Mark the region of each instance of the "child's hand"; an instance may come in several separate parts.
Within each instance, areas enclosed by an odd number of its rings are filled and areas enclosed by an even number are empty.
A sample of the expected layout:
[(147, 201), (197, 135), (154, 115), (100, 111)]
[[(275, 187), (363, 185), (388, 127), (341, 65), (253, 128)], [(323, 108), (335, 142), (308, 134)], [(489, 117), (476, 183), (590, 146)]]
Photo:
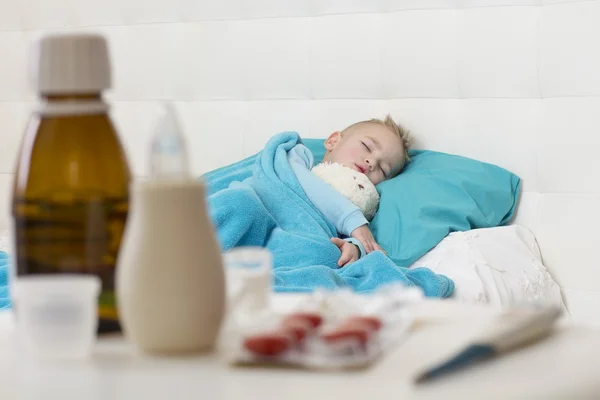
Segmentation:
[(341, 252), (341, 255), (338, 261), (338, 266), (343, 267), (357, 260), (360, 255), (357, 246), (349, 242), (339, 238), (331, 238), (331, 241), (338, 247)]
[(379, 250), (385, 253), (382, 248), (378, 245), (373, 236), (368, 226), (367, 225), (363, 225), (356, 229), (351, 233), (352, 237), (358, 239), (362, 244), (367, 254), (373, 251)]

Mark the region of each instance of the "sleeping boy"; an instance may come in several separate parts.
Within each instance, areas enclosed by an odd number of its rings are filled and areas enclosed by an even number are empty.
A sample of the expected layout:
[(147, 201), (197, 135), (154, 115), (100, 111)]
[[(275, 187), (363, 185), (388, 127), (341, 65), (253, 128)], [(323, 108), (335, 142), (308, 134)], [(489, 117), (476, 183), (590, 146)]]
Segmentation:
[[(333, 132), (325, 142), (326, 153), (322, 162), (337, 163), (365, 174), (374, 185), (397, 176), (409, 160), (408, 153), (412, 140), (408, 132), (401, 127), (388, 115), (384, 120), (374, 119), (357, 122), (340, 131)], [(340, 249), (341, 255), (338, 261), (338, 266), (343, 267), (355, 261), (364, 255), (376, 250), (382, 250), (375, 240), (369, 228), (367, 220), (358, 207), (349, 200), (311, 172), (315, 158), (306, 146), (298, 144), (288, 152), (288, 160), (300, 184), (311, 202), (334, 226), (343, 239), (336, 237), (330, 239)]]

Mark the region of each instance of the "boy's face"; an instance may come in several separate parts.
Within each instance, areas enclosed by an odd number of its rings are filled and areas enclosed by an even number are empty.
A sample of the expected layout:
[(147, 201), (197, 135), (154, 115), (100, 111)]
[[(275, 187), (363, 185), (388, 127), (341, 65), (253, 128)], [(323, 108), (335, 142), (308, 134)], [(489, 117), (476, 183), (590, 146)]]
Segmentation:
[(352, 127), (343, 134), (339, 132), (333, 132), (325, 142), (327, 153), (322, 161), (336, 162), (365, 174), (375, 186), (385, 180), (390, 179), (399, 174), (405, 162), (404, 148), (401, 139), (389, 127), (376, 123), (365, 123)]

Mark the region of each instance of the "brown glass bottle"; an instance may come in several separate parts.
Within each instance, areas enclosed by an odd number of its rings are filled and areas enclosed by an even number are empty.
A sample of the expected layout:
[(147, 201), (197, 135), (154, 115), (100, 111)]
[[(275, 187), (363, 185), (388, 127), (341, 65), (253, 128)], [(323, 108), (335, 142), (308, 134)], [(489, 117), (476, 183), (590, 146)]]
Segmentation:
[(24, 136), (17, 165), (13, 194), (12, 210), (14, 221), (16, 275), (33, 274), (75, 273), (94, 274), (102, 279), (102, 288), (99, 300), (99, 332), (120, 331), (115, 296), (115, 266), (128, 213), (130, 173), (124, 151), (100, 95), (81, 95), (44, 96), (41, 111), (34, 113)]

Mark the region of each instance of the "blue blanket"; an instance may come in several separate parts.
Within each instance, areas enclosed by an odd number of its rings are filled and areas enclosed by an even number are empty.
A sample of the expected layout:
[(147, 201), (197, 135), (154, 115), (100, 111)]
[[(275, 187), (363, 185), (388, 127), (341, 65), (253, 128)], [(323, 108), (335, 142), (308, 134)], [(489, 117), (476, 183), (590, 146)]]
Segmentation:
[(222, 247), (225, 251), (238, 246), (260, 246), (268, 248), (273, 254), (274, 264), (274, 286), (276, 291), (309, 292), (319, 287), (331, 289), (342, 287), (349, 287), (358, 292), (368, 292), (383, 284), (394, 282), (401, 282), (409, 286), (419, 286), (428, 297), (448, 297), (453, 293), (454, 285), (452, 281), (425, 268), (409, 269), (396, 266), (387, 256), (380, 252), (374, 252), (343, 268), (336, 266), (341, 253), (336, 246), (330, 242), (330, 238), (337, 236), (336, 228), (317, 211), (302, 189), (287, 161), (287, 152), (302, 140), (296, 132), (283, 132), (273, 137), (258, 156), (214, 171), (205, 175), (209, 190), (208, 207)]
[(8, 288), (8, 255), (4, 252), (0, 250), (0, 309), (10, 308), (11, 304)]

